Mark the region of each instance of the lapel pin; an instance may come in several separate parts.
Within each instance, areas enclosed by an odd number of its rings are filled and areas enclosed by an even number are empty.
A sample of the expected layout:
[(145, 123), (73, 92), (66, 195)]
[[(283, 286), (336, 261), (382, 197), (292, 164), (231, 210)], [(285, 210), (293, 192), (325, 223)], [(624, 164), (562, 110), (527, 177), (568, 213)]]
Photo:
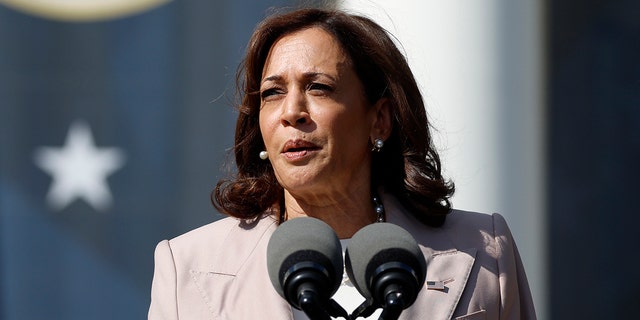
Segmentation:
[(427, 280), (426, 283), (428, 291), (429, 290), (445, 290), (445, 286), (446, 284), (451, 282), (455, 280), (452, 278), (445, 280), (431, 281)]

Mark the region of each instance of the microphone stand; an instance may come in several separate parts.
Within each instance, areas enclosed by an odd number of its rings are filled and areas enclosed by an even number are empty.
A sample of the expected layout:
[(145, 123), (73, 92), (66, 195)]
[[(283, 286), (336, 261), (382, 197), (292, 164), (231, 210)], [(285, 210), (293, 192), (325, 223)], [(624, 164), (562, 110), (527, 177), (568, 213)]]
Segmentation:
[(404, 309), (404, 301), (401, 292), (391, 292), (386, 297), (386, 303), (380, 316), (378, 320), (397, 320)]
[(298, 300), (298, 305), (304, 312), (308, 316), (310, 320), (331, 320), (329, 315), (322, 307), (319, 301), (315, 290), (305, 290), (303, 288), (299, 295)]
[(328, 311), (329, 315), (335, 318), (340, 317), (342, 317), (347, 320), (352, 320), (352, 319), (348, 312), (340, 305), (333, 299), (329, 299)]
[[(369, 298), (356, 309), (351, 315), (353, 320), (360, 316), (365, 317), (372, 315), (375, 310), (379, 308), (384, 308), (378, 320), (397, 320), (404, 309), (413, 303), (420, 289), (413, 279), (413, 270), (405, 268), (402, 264), (392, 263), (389, 265), (399, 267), (388, 272), (381, 272), (372, 279), (373, 286), (372, 290), (378, 301), (373, 297)], [(378, 269), (384, 270), (381, 266)]]
[(371, 316), (380, 306), (376, 304), (373, 298), (368, 298), (370, 299), (365, 300), (362, 304), (355, 309), (351, 315), (350, 314), (351, 319), (356, 319), (359, 317), (363, 317), (365, 318)]
[(331, 320), (331, 317), (337, 318), (342, 317), (348, 320), (352, 320), (347, 311), (334, 300), (330, 299), (325, 307), (318, 298), (316, 287), (311, 283), (305, 283), (299, 288), (298, 305), (303, 312), (308, 316), (310, 320)]
[(383, 307), (378, 304), (376, 304), (373, 298), (370, 298), (364, 302), (358, 307), (354, 311), (349, 317), (354, 320), (359, 317), (363, 317), (365, 318), (370, 316), (379, 308), (384, 308), (378, 320), (397, 320), (404, 309), (404, 301), (402, 297), (402, 293), (393, 292), (386, 295), (386, 303), (384, 307)]

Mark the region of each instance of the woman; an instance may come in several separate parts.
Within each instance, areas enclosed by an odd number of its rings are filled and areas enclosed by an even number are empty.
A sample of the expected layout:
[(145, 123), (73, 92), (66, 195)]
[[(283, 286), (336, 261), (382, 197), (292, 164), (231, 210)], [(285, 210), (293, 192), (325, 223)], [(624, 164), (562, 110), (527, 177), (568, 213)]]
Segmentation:
[(449, 199), (455, 188), (442, 176), (440, 161), (432, 143), (422, 97), (405, 59), (386, 32), (377, 24), (366, 18), (335, 11), (304, 9), (268, 18), (258, 26), (251, 39), (238, 78), (243, 98), (237, 122), (235, 144), (237, 174), (233, 179), (220, 181), (212, 197), (216, 209), (231, 216), (158, 245), (149, 318), (226, 319), (300, 319), (305, 318), (276, 293), (267, 274), (266, 247), (272, 232), (285, 220), (306, 216), (321, 219), (334, 229), (340, 239), (348, 239), (362, 227), (378, 221), (386, 221), (403, 227), (415, 237), (427, 260), (427, 280), (444, 285), (440, 287), (423, 287), (415, 303), (401, 314), (401, 319), (536, 319), (525, 274), (515, 245), (504, 219), (499, 214), (489, 215), (451, 210)]

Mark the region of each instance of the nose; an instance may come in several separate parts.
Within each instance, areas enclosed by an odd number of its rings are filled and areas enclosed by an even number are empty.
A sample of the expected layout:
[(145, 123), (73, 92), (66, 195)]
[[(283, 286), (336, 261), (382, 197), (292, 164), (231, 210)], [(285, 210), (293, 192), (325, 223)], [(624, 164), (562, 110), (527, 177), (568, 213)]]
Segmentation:
[(299, 92), (295, 90), (293, 90), (288, 93), (283, 102), (283, 106), (282, 110), (281, 119), (282, 124), (286, 126), (296, 126), (305, 124), (310, 122), (310, 117), (307, 106), (307, 101), (304, 93)]

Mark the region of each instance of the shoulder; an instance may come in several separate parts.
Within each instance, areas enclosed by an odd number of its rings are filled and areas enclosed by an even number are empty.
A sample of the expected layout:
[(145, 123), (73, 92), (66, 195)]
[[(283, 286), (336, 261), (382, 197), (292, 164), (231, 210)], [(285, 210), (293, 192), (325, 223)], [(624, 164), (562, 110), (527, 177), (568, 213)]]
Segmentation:
[(490, 214), (459, 210), (452, 210), (442, 228), (455, 239), (458, 245), (465, 246), (484, 247), (488, 246), (493, 247), (500, 243), (511, 242), (512, 238), (505, 218), (500, 213), (494, 213)]
[(445, 228), (456, 229), (462, 231), (470, 231), (475, 230), (476, 232), (480, 232), (492, 235), (497, 238), (502, 237), (507, 237), (511, 238), (511, 234), (506, 219), (501, 214), (497, 213), (488, 214), (476, 212), (457, 210), (453, 210), (448, 217), (445, 223)]
[(443, 232), (452, 244), (451, 248), (458, 250), (467, 250), (473, 247), (476, 253), (476, 264), (481, 265), (487, 270), (493, 271), (497, 274), (509, 271), (513, 272), (519, 269), (516, 265), (521, 263), (517, 252), (517, 247), (511, 233), (505, 218), (499, 213), (487, 214), (465, 211), (453, 210), (443, 226)]
[(457, 229), (462, 231), (467, 230), (485, 231), (492, 233), (503, 231), (504, 228), (507, 228), (507, 223), (505, 219), (501, 214), (497, 213), (488, 214), (484, 213), (460, 210), (452, 210), (448, 216), (443, 227), (446, 229)]
[(251, 223), (235, 218), (227, 217), (195, 229), (164, 242), (169, 248), (175, 260), (186, 262), (190, 261), (195, 262), (196, 260), (202, 263), (210, 263), (212, 259), (219, 260), (221, 254), (228, 253), (239, 254), (241, 248), (254, 245), (269, 231), (275, 228), (276, 221), (268, 216), (266, 216)]
[(225, 235), (241, 222), (240, 220), (231, 217), (227, 217), (189, 231), (174, 238), (169, 240), (170, 245), (173, 247), (189, 247), (202, 243), (217, 243), (222, 239), (224, 239)]
[(454, 209), (448, 215), (443, 225), (438, 227), (427, 226), (419, 221), (416, 216), (405, 209), (393, 196), (385, 194), (384, 201), (387, 208), (387, 220), (404, 228), (412, 234), (420, 244), (430, 248), (435, 252), (472, 248), (491, 250), (495, 247), (496, 239), (505, 237), (511, 239), (505, 219), (499, 213), (488, 214)]
[(446, 219), (445, 223), (439, 227), (433, 227), (427, 226), (421, 223), (412, 215), (407, 213), (394, 218), (395, 221), (410, 232), (416, 239), (421, 244), (429, 248), (435, 252), (448, 252), (452, 250), (463, 250), (474, 248), (478, 251), (488, 253), (493, 257), (502, 249), (500, 245), (512, 242), (512, 237), (506, 222), (503, 216), (497, 213), (489, 214), (484, 213), (460, 210), (452, 210)]

